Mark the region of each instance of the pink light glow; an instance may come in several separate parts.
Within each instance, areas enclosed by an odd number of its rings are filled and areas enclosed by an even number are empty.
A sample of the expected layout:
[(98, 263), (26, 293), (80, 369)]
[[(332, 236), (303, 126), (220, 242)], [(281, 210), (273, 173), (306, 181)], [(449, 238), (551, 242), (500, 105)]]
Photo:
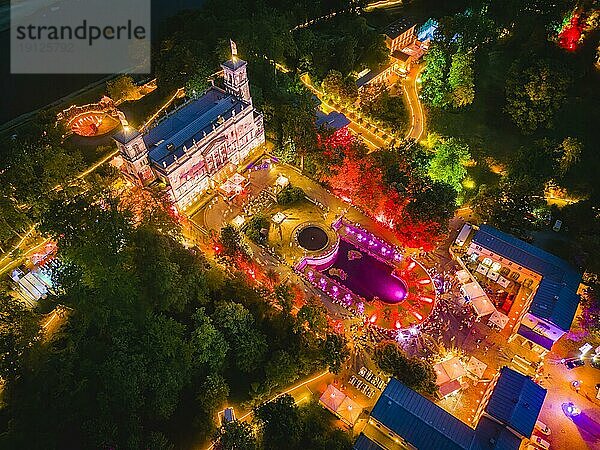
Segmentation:
[(421, 300), (427, 303), (432, 303), (433, 301), (434, 300), (428, 297), (421, 297)]
[(413, 261), (412, 261), (407, 268), (407, 271), (411, 271), (416, 265), (417, 264)]
[(424, 279), (419, 281), (419, 284), (425, 285), (430, 283), (432, 281), (428, 279)]
[(422, 315), (415, 311), (412, 311), (413, 315), (420, 321), (423, 319)]
[(377, 321), (377, 317), (374, 313), (369, 320), (371, 323), (375, 323), (376, 319)]

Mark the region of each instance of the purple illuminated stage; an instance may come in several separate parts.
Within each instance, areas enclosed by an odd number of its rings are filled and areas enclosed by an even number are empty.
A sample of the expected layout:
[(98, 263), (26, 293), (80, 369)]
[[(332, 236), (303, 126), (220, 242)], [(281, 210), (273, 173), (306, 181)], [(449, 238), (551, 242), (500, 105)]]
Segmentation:
[[(402, 302), (407, 296), (407, 286), (405, 282), (392, 274), (394, 268), (378, 260), (344, 240), (340, 240), (339, 248), (331, 266), (327, 268), (329, 270), (320, 269), (341, 284), (345, 286), (368, 301), (372, 300), (376, 297), (388, 304), (396, 304)], [(353, 254), (362, 256), (352, 259)]]
[(393, 332), (403, 329), (410, 329), (422, 323), (430, 314), (435, 304), (435, 287), (426, 270), (412, 258), (405, 259), (402, 251), (356, 224), (350, 224), (340, 219), (331, 226), (339, 236), (335, 243), (320, 253), (305, 256), (294, 268), (304, 275), (310, 283), (328, 295), (334, 303), (340, 304), (357, 316), (363, 317), (368, 324), (385, 332)]

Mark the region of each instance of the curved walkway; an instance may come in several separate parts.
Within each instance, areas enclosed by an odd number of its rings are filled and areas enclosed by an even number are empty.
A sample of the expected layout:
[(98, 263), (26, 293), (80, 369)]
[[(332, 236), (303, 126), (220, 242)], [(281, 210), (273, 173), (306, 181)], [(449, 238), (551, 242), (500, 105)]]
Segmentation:
[[(425, 118), (424, 109), (419, 97), (418, 82), (419, 77), (424, 67), (420, 65), (412, 68), (408, 75), (402, 82), (403, 91), (406, 102), (410, 108), (411, 116), (411, 125), (404, 138), (409, 139), (420, 140), (423, 136), (425, 132)], [(318, 97), (327, 110), (331, 110), (344, 113), (351, 123), (349, 127), (353, 132), (361, 137), (372, 151), (385, 147), (390, 143), (390, 139), (380, 135), (379, 130), (372, 131), (356, 122), (352, 119), (346, 111), (337, 108), (328, 103), (324, 99), (324, 92), (313, 84), (307, 74), (303, 74), (300, 78), (303, 84), (313, 93)]]
[(418, 81), (419, 78), (424, 66), (420, 65), (413, 67), (406, 78), (402, 83), (405, 97), (411, 111), (411, 126), (406, 136), (406, 139), (413, 139), (418, 142), (423, 136), (425, 131), (425, 116), (423, 106), (419, 98)]

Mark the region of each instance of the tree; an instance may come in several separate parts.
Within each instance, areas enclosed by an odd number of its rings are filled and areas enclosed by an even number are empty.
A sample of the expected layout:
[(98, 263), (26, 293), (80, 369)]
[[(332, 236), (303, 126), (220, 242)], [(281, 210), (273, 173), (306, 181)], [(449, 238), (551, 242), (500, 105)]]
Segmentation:
[(289, 184), (277, 194), (277, 201), (280, 205), (285, 206), (290, 205), (304, 199), (305, 195), (304, 191), (299, 187), (291, 186), (293, 185)]
[(573, 137), (567, 137), (562, 141), (561, 146), (562, 154), (559, 165), (560, 165), (560, 170), (563, 174), (567, 172), (573, 165), (580, 161), (583, 148), (583, 146), (580, 141)]
[(428, 173), (431, 178), (435, 181), (445, 182), (454, 188), (458, 193), (462, 188), (462, 181), (467, 173), (465, 166), (471, 158), (468, 145), (455, 138), (448, 138), (440, 141), (435, 148), (435, 154), (431, 160)]
[(229, 395), (229, 388), (223, 376), (219, 374), (209, 374), (202, 384), (197, 397), (202, 409), (205, 411), (207, 416), (211, 416), (223, 407)]
[(422, 89), (421, 94), (425, 102), (436, 107), (443, 107), (447, 105), (449, 100), (448, 83), (448, 57), (446, 51), (441, 44), (434, 42), (431, 46), (424, 58), (426, 65), (421, 77), (422, 81)]
[(227, 423), (217, 430), (213, 438), (213, 442), (215, 443), (215, 449), (220, 450), (256, 450), (259, 448), (256, 436), (250, 424), (246, 422), (241, 422), (236, 420)]
[(277, 284), (274, 289), (274, 296), (276, 304), (280, 307), (285, 314), (290, 314), (292, 310), (293, 305), (293, 301), (294, 295), (289, 285), (285, 284)]
[(205, 312), (204, 308), (200, 308), (192, 315), (194, 326), (190, 341), (190, 347), (192, 351), (192, 359), (195, 366), (203, 369), (203, 372), (216, 373), (223, 368), (229, 348), (229, 346), (223, 335), (213, 324), (212, 320)]
[(208, 80), (212, 73), (210, 68), (205, 61), (199, 61), (193, 69), (193, 73), (187, 81), (185, 85), (185, 92), (188, 97), (196, 98), (203, 94), (210, 85), (209, 80)]
[(327, 326), (327, 313), (326, 309), (318, 299), (309, 299), (308, 303), (301, 307), (297, 314), (297, 321), (299, 326), (308, 328), (308, 329), (318, 333), (324, 331)]
[(328, 333), (324, 345), (324, 356), (326, 364), (328, 365), (329, 371), (335, 374), (339, 373), (344, 362), (348, 357), (349, 353), (346, 341), (344, 337), (335, 333)]
[(300, 437), (302, 433), (302, 425), (298, 408), (293, 397), (289, 394), (285, 394), (272, 401), (265, 403), (254, 410), (256, 420), (262, 430), (264, 448), (276, 450), (284, 448), (297, 448)]
[(213, 318), (216, 325), (221, 329), (230, 345), (234, 355), (235, 366), (243, 372), (249, 373), (257, 369), (262, 363), (267, 352), (268, 346), (264, 334), (254, 327), (254, 318), (248, 310), (242, 305), (238, 303), (228, 302), (217, 306)]
[(252, 241), (258, 244), (263, 244), (267, 241), (270, 222), (267, 218), (261, 215), (254, 215), (248, 222), (244, 229), (245, 234)]
[(353, 79), (349, 77), (343, 77), (341, 73), (335, 70), (331, 70), (323, 80), (322, 84), (322, 88), (325, 93), (337, 100), (347, 104), (354, 103), (358, 97), (358, 90)]
[(361, 103), (361, 111), (375, 121), (382, 124), (386, 127), (398, 132), (407, 128), (409, 121), (409, 117), (405, 106), (401, 96), (392, 96), (386, 91), (379, 95), (368, 99)]
[(221, 228), (219, 242), (221, 245), (223, 254), (228, 257), (233, 257), (246, 254), (247, 250), (240, 233), (238, 229), (229, 224), (228, 224)]
[(273, 354), (271, 359), (267, 363), (265, 367), (266, 382), (272, 387), (282, 387), (297, 380), (299, 376), (298, 371), (297, 363), (290, 355), (290, 354), (283, 350), (278, 350)]
[(572, 83), (571, 77), (568, 71), (562, 66), (550, 59), (530, 59), (515, 62), (509, 72), (506, 84), (506, 111), (518, 127), (525, 133), (532, 133), (541, 128), (548, 128), (552, 125), (552, 121), (555, 114), (565, 102), (567, 91)]
[(138, 99), (138, 88), (131, 77), (127, 75), (123, 75), (106, 82), (108, 94), (115, 102), (119, 103), (125, 101)]
[(376, 347), (374, 355), (375, 360), (381, 369), (386, 372), (391, 374), (403, 383), (412, 389), (426, 393), (432, 394), (437, 391), (435, 371), (430, 364), (417, 358), (409, 358), (400, 348), (396, 342), (388, 341), (380, 344)]
[[(80, 182), (73, 179), (82, 167), (82, 158), (77, 150), (67, 148), (61, 139), (62, 128), (44, 123), (33, 122), (27, 133), (1, 143), (4, 151), (0, 153), (0, 220), (0, 238), (8, 239), (38, 221), (50, 202), (55, 198), (76, 191), (80, 188)], [(60, 185), (62, 190), (55, 189)]]
[(472, 52), (465, 52), (461, 47), (457, 52), (452, 55), (450, 68), (449, 72), (448, 81), (452, 103), (454, 107), (462, 107), (472, 103), (475, 95), (474, 86), (474, 70), (473, 72), (474, 57)]
[(535, 210), (545, 204), (543, 186), (536, 180), (526, 175), (516, 175), (508, 177), (503, 177), (497, 186), (481, 186), (479, 191), (474, 201), (474, 211), (482, 221), (510, 233), (519, 234), (522, 229), (527, 228)]
[(12, 296), (6, 292), (2, 292), (0, 303), (0, 375), (3, 380), (7, 381), (11, 381), (19, 375), (26, 352), (34, 345), (40, 330), (39, 319), (35, 313), (30, 309), (26, 308), (25, 304)]

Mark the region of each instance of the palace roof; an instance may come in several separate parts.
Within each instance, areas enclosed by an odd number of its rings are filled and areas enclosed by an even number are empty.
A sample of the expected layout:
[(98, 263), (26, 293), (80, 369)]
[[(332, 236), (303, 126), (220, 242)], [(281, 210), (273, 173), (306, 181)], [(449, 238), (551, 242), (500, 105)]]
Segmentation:
[(185, 154), (186, 150), (209, 134), (223, 122), (247, 108), (251, 105), (216, 87), (210, 87), (203, 96), (184, 105), (169, 115), (145, 133), (143, 139), (149, 151), (149, 157), (152, 162), (161, 167), (168, 167)]
[(362, 433), (361, 433), (355, 442), (353, 446), (353, 450), (385, 450), (385, 448), (380, 445)]
[(325, 126), (338, 130), (350, 124), (350, 120), (342, 113), (332, 111), (328, 114), (326, 114), (319, 109), (316, 109), (316, 124), (318, 127)]
[[(396, 379), (392, 378), (372, 410), (371, 417), (417, 448), (431, 448), (449, 450), (517, 450), (521, 443), (521, 436), (530, 436), (546, 394), (546, 390), (536, 384), (529, 378), (507, 367), (501, 369), (499, 378), (485, 410), (490, 417), (484, 415), (473, 429), (422, 395), (412, 390)], [(368, 440), (362, 439), (355, 444), (356, 449), (370, 449)]]

